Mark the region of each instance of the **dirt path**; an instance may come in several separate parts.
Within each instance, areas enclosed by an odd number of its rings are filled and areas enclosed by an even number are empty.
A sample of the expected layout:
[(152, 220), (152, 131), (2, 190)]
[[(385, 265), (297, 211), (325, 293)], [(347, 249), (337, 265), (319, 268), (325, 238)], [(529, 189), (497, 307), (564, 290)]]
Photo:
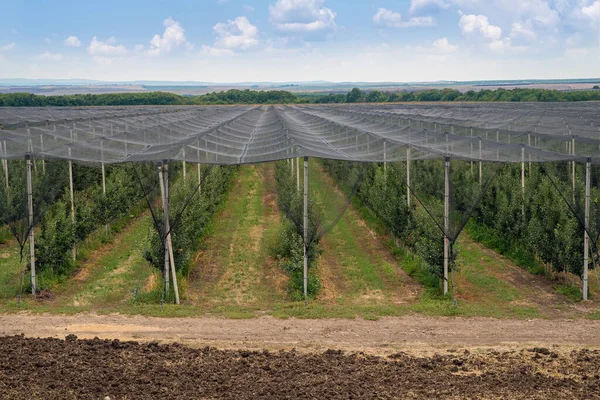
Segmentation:
[(272, 164), (241, 166), (223, 210), (214, 221), (214, 226), (201, 251), (197, 255), (194, 268), (191, 272), (186, 296), (191, 303), (210, 307), (239, 306), (260, 310), (268, 309), (279, 295), (283, 296), (281, 285), (283, 278), (269, 255), (268, 242), (278, 225), (279, 218), (274, 197), (274, 173)]
[(83, 314), (70, 316), (23, 314), (2, 314), (0, 318), (0, 335), (15, 335), (23, 333), (28, 337), (52, 337), (63, 338), (70, 333), (82, 338), (100, 338), (184, 343), (196, 347), (211, 346), (227, 349), (265, 349), (274, 350), (295, 348), (301, 351), (320, 351), (330, 348), (384, 355), (402, 351), (418, 354), (426, 354), (448, 348), (487, 348), (510, 349), (531, 346), (600, 347), (600, 321), (580, 320), (504, 320), (488, 318), (468, 318), (426, 317), (414, 315), (402, 317), (386, 317), (376, 321), (339, 319), (278, 319), (270, 317), (237, 320), (212, 317), (190, 318), (161, 318), (134, 316)]
[(541, 315), (554, 318), (566, 318), (597, 309), (598, 303), (594, 301), (579, 303), (570, 300), (567, 296), (556, 293), (553, 288), (554, 283), (544, 276), (534, 275), (519, 267), (509, 260), (474, 240), (464, 232), (458, 240), (461, 249), (459, 253), (462, 259), (461, 270), (454, 275), (457, 286), (457, 298), (493, 307), (529, 307), (536, 310)]
[[(322, 239), (323, 252), (319, 260), (321, 278), (324, 283), (322, 299), (333, 299), (339, 301), (346, 297), (354, 297), (352, 303), (380, 303), (386, 301), (393, 304), (411, 303), (417, 299), (422, 288), (401, 269), (383, 241), (376, 233), (370, 229), (350, 204), (338, 222)], [(327, 223), (331, 223), (345, 207), (347, 201), (344, 195), (318, 162), (312, 162), (311, 167), (311, 186), (316, 196), (316, 200), (323, 208), (326, 215)]]

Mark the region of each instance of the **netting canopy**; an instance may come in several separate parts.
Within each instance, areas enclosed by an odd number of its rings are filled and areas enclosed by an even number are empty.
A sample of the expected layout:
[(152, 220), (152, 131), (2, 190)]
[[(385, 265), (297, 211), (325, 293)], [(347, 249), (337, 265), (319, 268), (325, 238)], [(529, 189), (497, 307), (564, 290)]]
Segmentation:
[(302, 156), (368, 162), (403, 161), (447, 157), (464, 160), (497, 162), (590, 161), (594, 164), (600, 164), (600, 103), (430, 103), (426, 104), (411, 104), (259, 106), (168, 106), (0, 108), (0, 159), (21, 159), (28, 155), (37, 159), (65, 159), (88, 164), (175, 160), (213, 164), (241, 164), (265, 162)]

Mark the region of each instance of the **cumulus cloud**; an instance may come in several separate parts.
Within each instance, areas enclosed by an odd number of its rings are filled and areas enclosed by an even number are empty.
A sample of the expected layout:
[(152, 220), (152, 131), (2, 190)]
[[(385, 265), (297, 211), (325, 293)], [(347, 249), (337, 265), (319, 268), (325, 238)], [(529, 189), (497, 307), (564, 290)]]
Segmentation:
[(532, 40), (537, 38), (537, 34), (533, 28), (531, 20), (526, 20), (528, 21), (522, 22), (518, 21), (513, 23), (510, 35), (511, 38), (520, 38), (528, 40)]
[(277, 0), (276, 5), (269, 4), (269, 12), (270, 20), (278, 30), (286, 32), (293, 32), (308, 33), (331, 29), (335, 28), (335, 21), (336, 13), (330, 9), (323, 6), (325, 0)]
[(3, 46), (0, 46), (0, 51), (4, 52), (5, 51), (9, 51), (15, 48), (16, 47), (16, 43), (14, 42), (7, 44)]
[(502, 29), (498, 26), (490, 24), (487, 16), (481, 15), (465, 15), (463, 14), (459, 21), (459, 27), (464, 34), (480, 34), (487, 39), (496, 41), (500, 39), (502, 35)]
[(170, 17), (162, 21), (165, 28), (163, 35), (155, 34), (150, 42), (150, 47), (147, 51), (147, 54), (151, 56), (156, 56), (171, 52), (174, 48), (185, 44), (191, 47), (191, 46), (187, 41), (185, 35), (185, 31), (179, 23)]
[(373, 17), (373, 20), (376, 24), (389, 27), (403, 28), (404, 27), (420, 27), (431, 26), (435, 24), (435, 22), (433, 18), (429, 16), (423, 17), (413, 17), (407, 20), (403, 20), (401, 14), (397, 12), (392, 11), (385, 8), (379, 8), (377, 12)]
[(588, 6), (585, 6), (581, 8), (581, 12), (585, 17), (589, 18), (594, 22), (598, 24), (600, 24), (600, 0), (597, 0)]
[(127, 49), (122, 45), (115, 45), (116, 41), (114, 37), (108, 38), (105, 42), (98, 40), (95, 35), (87, 49), (89, 54), (93, 56), (102, 57), (110, 57), (123, 56), (128, 53)]
[(433, 42), (433, 49), (437, 52), (446, 54), (455, 52), (457, 50), (458, 46), (454, 45), (452, 45), (446, 37), (443, 37)]
[(52, 53), (48, 51), (45, 52), (34, 57), (34, 59), (38, 60), (49, 61), (59, 61), (63, 59), (64, 58), (63, 54), (59, 53)]
[(220, 22), (213, 26), (213, 30), (218, 36), (214, 47), (229, 49), (247, 49), (257, 45), (258, 43), (258, 30), (256, 26), (252, 25), (248, 19), (244, 16), (241, 16), (226, 22)]
[(513, 0), (498, 0), (501, 6), (508, 11), (519, 16), (533, 20), (535, 23), (546, 26), (555, 26), (560, 21), (560, 17), (558, 11), (551, 7), (547, 0), (521, 0), (517, 1)]
[(79, 38), (75, 36), (69, 36), (68, 38), (64, 40), (64, 44), (67, 46), (72, 47), (79, 47), (81, 46), (81, 42)]
[(413, 13), (421, 9), (436, 8), (442, 8), (444, 9), (450, 7), (450, 4), (443, 0), (411, 0), (411, 4), (409, 10), (412, 14)]

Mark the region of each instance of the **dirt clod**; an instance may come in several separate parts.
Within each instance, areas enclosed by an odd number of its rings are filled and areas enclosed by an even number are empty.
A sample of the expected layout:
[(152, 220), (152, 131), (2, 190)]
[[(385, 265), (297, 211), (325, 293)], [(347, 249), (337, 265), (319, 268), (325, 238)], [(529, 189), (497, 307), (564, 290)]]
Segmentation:
[(143, 344), (105, 339), (77, 340), (71, 334), (68, 340), (26, 338), (22, 336), (0, 337), (0, 384), (3, 399), (136, 399), (140, 398), (265, 399), (325, 398), (329, 399), (368, 398), (388, 399), (399, 398), (450, 398), (557, 399), (594, 398), (600, 391), (600, 350), (575, 350), (558, 356), (549, 363), (535, 362), (527, 352), (508, 352), (494, 351), (466, 354), (460, 358), (463, 368), (458, 368), (456, 354), (438, 354), (428, 357), (418, 357), (396, 352), (393, 359), (363, 354), (342, 352), (331, 349), (323, 353), (273, 352), (240, 350), (192, 349), (181, 345), (152, 343)]

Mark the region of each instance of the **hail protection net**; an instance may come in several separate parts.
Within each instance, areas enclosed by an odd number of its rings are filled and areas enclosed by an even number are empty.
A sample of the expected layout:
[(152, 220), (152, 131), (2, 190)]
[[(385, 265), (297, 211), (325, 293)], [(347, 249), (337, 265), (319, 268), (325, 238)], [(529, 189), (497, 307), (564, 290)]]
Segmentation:
[(533, 104), (479, 103), (441, 104), (422, 104), (310, 106), (172, 106), (61, 108), (0, 108), (2, 159), (23, 159), (27, 153), (37, 159), (69, 159), (79, 163), (104, 164), (131, 162), (173, 160), (214, 164), (239, 164), (271, 161), (301, 156), (363, 162), (406, 161), (408, 148), (412, 160), (448, 157), (470, 161), (515, 162), (572, 161), (583, 162), (590, 156), (594, 164), (600, 163), (600, 103), (547, 103)]

